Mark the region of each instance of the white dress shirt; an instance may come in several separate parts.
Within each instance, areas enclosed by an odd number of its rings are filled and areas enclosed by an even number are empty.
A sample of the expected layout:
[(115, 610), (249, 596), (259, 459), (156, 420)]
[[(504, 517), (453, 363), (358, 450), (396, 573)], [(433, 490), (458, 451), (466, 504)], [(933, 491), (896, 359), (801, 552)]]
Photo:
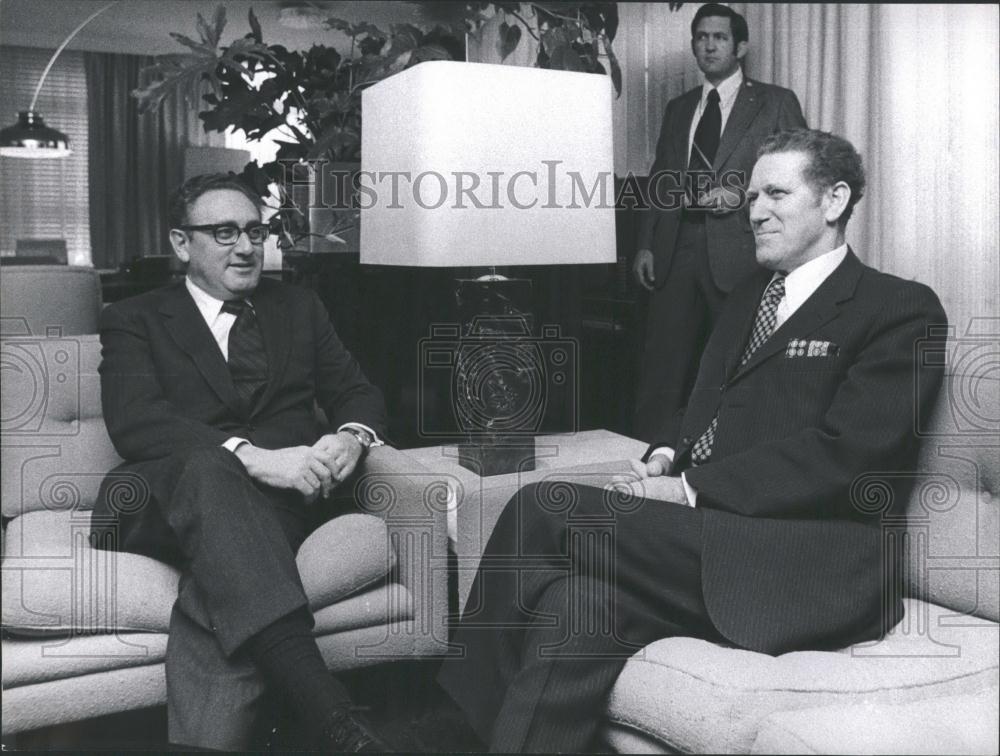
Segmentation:
[[(190, 277), (185, 277), (185, 284), (200, 313), (208, 326), (224, 358), (228, 363), (228, 340), (229, 334), (236, 319), (236, 315), (222, 312), (224, 301), (216, 298), (199, 287)], [(380, 446), (384, 444), (372, 429), (362, 423), (350, 422), (342, 425), (338, 428), (338, 432), (349, 427), (359, 428), (367, 432), (373, 440), (372, 446)], [(239, 437), (231, 437), (224, 442), (223, 446), (233, 452), (241, 445), (250, 441)]]
[(720, 100), (719, 104), (721, 113), (720, 138), (725, 129), (728, 120), (744, 79), (742, 69), (738, 66), (736, 71), (716, 87), (703, 80), (702, 95), (694, 114), (689, 130), (688, 147), (688, 162), (690, 162), (690, 153), (697, 127), (706, 106), (709, 92), (714, 88), (718, 90)]
[[(785, 294), (777, 306), (775, 331), (793, 314), (797, 311), (842, 262), (846, 256), (848, 247), (846, 243), (829, 252), (821, 255), (791, 271), (785, 277)], [(687, 483), (686, 476), (683, 472), (681, 476), (689, 506), (696, 506), (697, 491)], [(663, 455), (672, 461), (675, 453), (672, 447), (658, 447), (651, 455)], [(780, 273), (775, 273), (772, 280)]]

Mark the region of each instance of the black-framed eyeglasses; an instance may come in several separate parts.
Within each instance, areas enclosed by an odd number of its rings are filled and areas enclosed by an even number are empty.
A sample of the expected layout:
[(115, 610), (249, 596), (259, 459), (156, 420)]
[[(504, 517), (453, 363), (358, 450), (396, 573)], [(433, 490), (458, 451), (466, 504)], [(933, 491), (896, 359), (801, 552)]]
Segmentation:
[(263, 244), (268, 238), (270, 231), (268, 224), (258, 223), (251, 223), (242, 228), (232, 223), (223, 224), (184, 225), (177, 227), (181, 230), (211, 232), (217, 244), (228, 246), (236, 245), (241, 234), (245, 233), (252, 244)]

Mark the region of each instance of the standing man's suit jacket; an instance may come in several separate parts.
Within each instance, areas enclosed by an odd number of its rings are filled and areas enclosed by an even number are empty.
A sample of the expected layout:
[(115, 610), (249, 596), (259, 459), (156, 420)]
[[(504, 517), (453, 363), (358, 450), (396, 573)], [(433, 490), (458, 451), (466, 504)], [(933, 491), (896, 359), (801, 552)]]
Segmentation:
[[(268, 382), (249, 414), (242, 413), (225, 358), (183, 282), (110, 305), (102, 313), (100, 328), (102, 343), (101, 385), (104, 419), (116, 450), (127, 461), (106, 476), (96, 504), (93, 521), (115, 523), (127, 541), (129, 527), (142, 528), (143, 510), (135, 518), (119, 517), (115, 486), (156, 474), (171, 454), (220, 445), (232, 436), (245, 438), (258, 447), (271, 449), (313, 444), (322, 433), (315, 411), (316, 403), (323, 409), (333, 429), (346, 422), (359, 422), (384, 435), (385, 415), (381, 393), (368, 382), (360, 368), (338, 338), (316, 293), (263, 278), (252, 297), (268, 359)], [(149, 553), (170, 545), (157, 542), (157, 528), (151, 528), (127, 549)], [(166, 559), (171, 554), (150, 553)]]
[[(702, 582), (707, 607), (718, 630), (740, 646), (775, 653), (794, 648), (841, 647), (856, 639), (879, 636), (878, 620), (891, 627), (902, 615), (901, 599), (894, 592), (883, 607), (885, 573), (894, 573), (880, 527), (885, 512), (867, 500), (868, 474), (892, 486), (916, 467), (915, 413), (935, 400), (943, 369), (917, 363), (915, 349), (931, 327), (947, 323), (936, 295), (927, 287), (865, 267), (850, 250), (841, 265), (741, 368), (739, 364), (763, 292), (772, 275), (766, 270), (746, 280), (732, 292), (705, 350), (688, 407), (670, 422), (652, 447), (674, 446), (673, 475), (684, 471), (704, 513)], [(711, 461), (691, 469), (692, 445), (719, 412)], [(896, 487), (896, 505), (902, 507), (907, 493), (905, 484)]]
[[(762, 140), (776, 131), (807, 126), (796, 96), (791, 90), (745, 78), (724, 128), (713, 165), (717, 180), (712, 186), (724, 185), (733, 190), (745, 190)], [(754, 240), (746, 207), (719, 216), (707, 215), (705, 228), (711, 273), (716, 284), (722, 291), (729, 292), (738, 281), (756, 269)], [(664, 177), (660, 182), (660, 197), (671, 209), (651, 209), (643, 213), (640, 223), (637, 249), (651, 249), (654, 255), (656, 286), (662, 287), (670, 270), (681, 214), (676, 191), (685, 184), (675, 178)], [(670, 101), (665, 110), (650, 179), (652, 183), (659, 172), (668, 171), (675, 177), (687, 170), (690, 127), (702, 93), (701, 85)], [(671, 204), (667, 195), (673, 189), (675, 193)]]

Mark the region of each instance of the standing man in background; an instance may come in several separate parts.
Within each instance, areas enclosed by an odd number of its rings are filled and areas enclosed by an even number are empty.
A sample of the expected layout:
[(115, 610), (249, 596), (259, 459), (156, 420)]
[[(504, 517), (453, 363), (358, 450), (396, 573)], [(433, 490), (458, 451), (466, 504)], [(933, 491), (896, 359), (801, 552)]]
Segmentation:
[(667, 103), (648, 186), (653, 206), (641, 219), (633, 271), (640, 285), (650, 292), (633, 435), (648, 441), (657, 429), (686, 403), (706, 341), (727, 295), (740, 279), (757, 270), (754, 240), (743, 194), (760, 145), (773, 132), (806, 126), (797, 97), (791, 90), (745, 78), (739, 64), (747, 52), (749, 34), (745, 18), (726, 6), (710, 3), (699, 8), (691, 24), (692, 50), (705, 83)]

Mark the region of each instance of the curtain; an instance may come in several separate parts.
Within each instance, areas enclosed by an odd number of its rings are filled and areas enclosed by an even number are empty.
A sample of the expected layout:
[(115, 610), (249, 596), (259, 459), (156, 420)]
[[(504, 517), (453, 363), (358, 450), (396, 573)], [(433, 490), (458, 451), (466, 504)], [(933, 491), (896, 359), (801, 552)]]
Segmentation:
[(222, 134), (205, 134), (197, 117), (198, 103), (188, 104), (182, 94), (172, 95), (164, 101), (157, 112), (140, 116), (131, 91), (148, 83), (140, 71), (154, 61), (148, 57), (120, 54), (87, 52), (84, 57), (87, 77), (90, 131), (89, 150), (91, 244), (94, 266), (102, 268), (116, 268), (136, 257), (171, 253), (167, 235), (167, 207), (169, 196), (183, 178), (183, 157), (186, 146), (223, 146)]
[(616, 147), (615, 164), (616, 174), (623, 176), (629, 173), (639, 176), (647, 175), (655, 157), (655, 150), (664, 111), (669, 100), (700, 84), (700, 73), (690, 50), (690, 24), (700, 4), (685, 3), (679, 10), (671, 11), (667, 3), (635, 3), (619, 2), (618, 7), (620, 24), (613, 46), (623, 68), (623, 90), (614, 107), (614, 127)]
[[(868, 173), (868, 188), (848, 227), (848, 240), (862, 259), (885, 271), (929, 284), (940, 295), (956, 333), (1000, 333), (1000, 196), (998, 192), (998, 108), (1000, 104), (1000, 13), (995, 5), (872, 5), (731, 3), (749, 22), (750, 44), (744, 67), (748, 76), (795, 90), (810, 126), (844, 135), (861, 151)], [(701, 82), (690, 49), (689, 24), (699, 4), (686, 4), (675, 13), (661, 3), (619, 3), (622, 24), (615, 45), (626, 71), (623, 113), (616, 113), (616, 131), (628, 130), (617, 164), (640, 175), (649, 172), (665, 102)]]

